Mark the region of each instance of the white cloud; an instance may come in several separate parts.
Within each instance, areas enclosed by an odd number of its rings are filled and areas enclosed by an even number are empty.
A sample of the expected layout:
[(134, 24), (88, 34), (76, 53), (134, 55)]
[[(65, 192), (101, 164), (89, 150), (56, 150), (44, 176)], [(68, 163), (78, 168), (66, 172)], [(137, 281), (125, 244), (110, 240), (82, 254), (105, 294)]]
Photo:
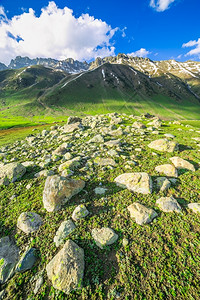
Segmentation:
[(150, 6), (156, 10), (156, 11), (161, 12), (165, 11), (165, 10), (169, 9), (171, 3), (172, 5), (172, 3), (176, 1), (174, 0), (151, 0), (150, 2)]
[(183, 44), (182, 47), (183, 48), (189, 47), (193, 47), (195, 48), (191, 50), (184, 55), (187, 56), (198, 56), (196, 57), (200, 58), (200, 38), (196, 41), (197, 40), (192, 40), (188, 42)]
[(143, 57), (147, 57), (147, 55), (148, 55), (152, 52), (150, 52), (144, 48), (141, 48), (141, 49), (134, 52), (127, 54), (130, 56), (136, 57), (134, 56)]
[(36, 17), (34, 10), (30, 8), (28, 11), (16, 16), (9, 20), (7, 18), (3, 7), (0, 5), (0, 62), (9, 63), (10, 59), (14, 58), (18, 55), (25, 56), (29, 56), (30, 58), (41, 57), (51, 57), (57, 59), (65, 59), (69, 57), (80, 60), (89, 60), (98, 56), (105, 56), (114, 55), (115, 48), (112, 44), (111, 40), (118, 28), (112, 29), (110, 25), (100, 19), (96, 19), (88, 14), (83, 14), (77, 18), (74, 15), (72, 10), (67, 7), (60, 9), (56, 6), (55, 2), (51, 1), (47, 7), (42, 8), (40, 16)]

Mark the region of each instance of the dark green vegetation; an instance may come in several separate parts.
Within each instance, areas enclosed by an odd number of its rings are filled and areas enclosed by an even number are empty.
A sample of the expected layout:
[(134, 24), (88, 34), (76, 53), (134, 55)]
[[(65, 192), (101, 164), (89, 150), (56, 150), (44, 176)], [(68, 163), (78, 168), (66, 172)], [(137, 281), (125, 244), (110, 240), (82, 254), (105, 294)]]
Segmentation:
[[(193, 173), (189, 171), (180, 171), (178, 181), (165, 194), (159, 193), (155, 185), (151, 195), (135, 194), (117, 187), (113, 182), (115, 177), (125, 172), (147, 172), (155, 179), (158, 175), (154, 170), (156, 166), (165, 163), (169, 163), (169, 158), (176, 155), (188, 160), (198, 169), (200, 160), (199, 146), (191, 137), (199, 137), (198, 129), (194, 128), (170, 124), (166, 121), (161, 128), (159, 137), (148, 132), (143, 137), (139, 134), (121, 136), (123, 143), (123, 157), (116, 158), (117, 167), (103, 169), (94, 165), (92, 169), (75, 171), (73, 178), (81, 178), (87, 182), (84, 191), (79, 195), (72, 198), (59, 212), (49, 213), (43, 208), (42, 197), (45, 179), (34, 179), (34, 175), (40, 168), (28, 168), (27, 172), (21, 180), (6, 187), (0, 186), (1, 201), (0, 210), (1, 221), (0, 236), (11, 235), (15, 238), (20, 249), (24, 250), (27, 245), (34, 246), (38, 251), (39, 260), (33, 270), (14, 276), (4, 287), (8, 294), (7, 299), (60, 299), (76, 300), (81, 299), (124, 299), (128, 300), (137, 299), (199, 299), (200, 259), (199, 255), (200, 223), (199, 215), (192, 212), (186, 207), (188, 203), (200, 201), (200, 169)], [(83, 220), (76, 222), (77, 228), (69, 237), (85, 250), (85, 275), (82, 289), (67, 296), (51, 287), (44, 270), (45, 282), (37, 295), (33, 294), (30, 280), (34, 274), (45, 269), (46, 265), (57, 252), (53, 238), (61, 222), (70, 218), (75, 207), (83, 202), (91, 214)], [(134, 202), (139, 202), (156, 210), (158, 216), (151, 224), (142, 226), (136, 224), (127, 211), (127, 206)], [(41, 215), (44, 221), (38, 232), (27, 235), (16, 229), (17, 218), (23, 211), (34, 211)], [(176, 140), (180, 145), (180, 150), (175, 153), (158, 153), (158, 156), (153, 156), (152, 151), (146, 146), (149, 142), (163, 136), (164, 132), (176, 135)], [(91, 236), (91, 230), (96, 227), (109, 226), (120, 236), (116, 243), (101, 250), (96, 246)], [(156, 200), (163, 195), (173, 195), (182, 207), (182, 214), (161, 212), (155, 205)], [(72, 153), (75, 157), (81, 153), (80, 149), (89, 138), (73, 136), (70, 142), (75, 147)], [(22, 162), (28, 158), (21, 156), (17, 148), (22, 144), (18, 143), (14, 146), (17, 150), (7, 156), (9, 162), (13, 157)], [(95, 195), (94, 190), (99, 184), (108, 189), (104, 197)], [(42, 148), (51, 153), (59, 144), (56, 140)], [(139, 165), (126, 169), (127, 162), (132, 155), (136, 155), (135, 160)], [(124, 117), (124, 122), (121, 126), (131, 125), (135, 121)], [(95, 144), (95, 150), (87, 153), (89, 157), (101, 147)], [(122, 244), (123, 238), (127, 238), (129, 243), (125, 248)], [(48, 165), (48, 170), (61, 163), (59, 162)], [(32, 184), (31, 189), (25, 189), (28, 183)], [(141, 152), (134, 151), (138, 147), (143, 148)], [(103, 154), (107, 157), (107, 150)], [(14, 194), (17, 198), (11, 198)]]
[[(191, 62), (179, 63), (172, 60), (166, 61), (155, 62), (148, 59), (138, 58), (132, 58), (122, 54), (115, 57), (109, 57), (102, 60), (97, 60), (91, 64), (90, 70), (77, 74), (68, 74), (63, 71), (38, 65), (20, 69), (4, 70), (0, 72), (0, 124), (5, 124), (17, 116), (27, 117), (26, 123), (32, 123), (32, 118), (46, 116), (77, 115), (96, 114), (112, 112), (117, 112), (138, 115), (147, 112), (168, 119), (180, 119), (193, 120), (200, 119), (200, 87), (199, 62)], [(19, 125), (25, 123), (20, 121)]]

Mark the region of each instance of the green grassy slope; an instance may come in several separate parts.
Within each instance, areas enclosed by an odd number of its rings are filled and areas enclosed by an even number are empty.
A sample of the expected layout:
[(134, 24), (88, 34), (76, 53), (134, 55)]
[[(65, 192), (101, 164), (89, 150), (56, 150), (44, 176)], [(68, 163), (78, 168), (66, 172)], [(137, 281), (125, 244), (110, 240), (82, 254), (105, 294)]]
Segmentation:
[[(60, 107), (66, 107), (77, 112), (84, 112), (90, 114), (112, 112), (114, 111), (132, 114), (138, 114), (147, 112), (167, 118), (190, 119), (200, 119), (200, 103), (187, 89), (183, 81), (182, 84), (182, 90), (178, 93), (175, 86), (174, 88), (171, 82), (166, 82), (165, 86), (161, 87), (157, 84), (158, 79), (151, 79), (138, 71), (136, 76), (128, 66), (123, 66), (106, 64), (98, 68), (74, 79), (75, 77), (64, 80), (54, 88), (51, 89), (40, 98), (42, 103), (49, 106), (53, 109)], [(105, 72), (105, 78), (103, 78), (102, 72)]]

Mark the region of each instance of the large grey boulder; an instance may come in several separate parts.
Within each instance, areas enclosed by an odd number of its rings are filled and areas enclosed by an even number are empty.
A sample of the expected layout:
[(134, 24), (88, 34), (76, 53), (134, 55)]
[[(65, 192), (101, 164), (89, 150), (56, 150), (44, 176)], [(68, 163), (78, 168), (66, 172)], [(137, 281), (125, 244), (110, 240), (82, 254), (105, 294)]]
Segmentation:
[(148, 146), (149, 148), (163, 152), (175, 152), (173, 151), (178, 150), (178, 143), (174, 141), (170, 141), (167, 139), (157, 139), (159, 140), (152, 141)]
[(76, 227), (72, 221), (71, 220), (67, 220), (67, 221), (62, 222), (56, 233), (55, 238), (54, 236), (54, 241), (56, 245), (56, 247), (58, 247), (62, 244), (63, 244), (65, 239)]
[(7, 236), (0, 239), (0, 284), (3, 284), (13, 276), (15, 271), (15, 267), (19, 259), (19, 251), (17, 247), (13, 241)]
[(170, 159), (173, 164), (178, 170), (180, 169), (184, 169), (192, 171), (195, 171), (195, 169), (194, 165), (189, 162), (188, 161), (183, 159), (179, 157), (171, 157)]
[(150, 175), (144, 172), (141, 172), (137, 173), (125, 173), (121, 175), (120, 175), (116, 178), (115, 179), (116, 184), (121, 187), (123, 188), (127, 188), (129, 190), (133, 192), (145, 194), (150, 194), (152, 191), (152, 181)]
[(3, 185), (8, 185), (13, 182), (14, 182), (19, 179), (25, 174), (26, 170), (26, 169), (21, 163), (13, 162), (14, 163), (4, 164), (6, 165), (1, 165), (0, 172), (0, 185), (5, 184)]
[(52, 176), (48, 176), (46, 181), (43, 193), (43, 200), (44, 208), (48, 211), (50, 212), (55, 211), (60, 209), (63, 204), (64, 204), (75, 195), (79, 193), (85, 186), (85, 182), (82, 180), (76, 180), (63, 177), (56, 175)]
[(180, 213), (181, 211), (181, 207), (177, 201), (173, 196), (169, 196), (171, 197), (163, 197), (159, 198), (156, 202), (157, 206), (164, 212), (175, 212)]
[(165, 174), (166, 176), (173, 177), (178, 177), (178, 173), (176, 169), (173, 165), (167, 164), (163, 164), (165, 165), (160, 165), (156, 167), (155, 168), (156, 171), (161, 174)]
[(104, 246), (110, 245), (114, 243), (118, 238), (118, 236), (112, 229), (107, 227), (104, 227), (100, 229), (97, 228), (93, 229), (91, 234), (92, 234), (93, 239), (95, 240), (96, 244), (99, 248), (103, 249)]
[(47, 275), (52, 284), (54, 288), (62, 291), (68, 295), (72, 290), (75, 290), (81, 287), (84, 271), (84, 252), (82, 248), (81, 248), (75, 243), (71, 240), (67, 240), (64, 246), (46, 266)]
[(129, 210), (131, 218), (135, 218), (136, 223), (140, 225), (147, 224), (151, 222), (157, 215), (157, 214), (153, 209), (145, 207), (145, 206), (141, 204), (136, 202), (128, 206), (127, 209)]
[(21, 213), (17, 221), (17, 227), (24, 232), (28, 234), (29, 233), (37, 231), (42, 224), (43, 222), (41, 217), (37, 213), (31, 212), (24, 212), (22, 213)]

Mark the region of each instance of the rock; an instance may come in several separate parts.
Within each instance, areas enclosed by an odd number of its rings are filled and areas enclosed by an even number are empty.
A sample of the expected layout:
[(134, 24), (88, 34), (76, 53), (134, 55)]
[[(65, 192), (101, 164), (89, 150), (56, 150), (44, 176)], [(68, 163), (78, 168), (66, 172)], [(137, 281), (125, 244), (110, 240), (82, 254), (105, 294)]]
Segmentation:
[(160, 151), (165, 152), (175, 152), (173, 151), (178, 150), (178, 143), (174, 141), (170, 141), (166, 139), (160, 139), (156, 140), (152, 142), (148, 145), (149, 148)]
[(96, 187), (94, 190), (95, 194), (100, 195), (105, 194), (105, 193), (107, 189), (100, 187)]
[(128, 246), (129, 242), (130, 241), (126, 238), (123, 238), (122, 243), (123, 247), (124, 247)]
[(122, 143), (121, 142), (120, 140), (111, 140), (106, 142), (103, 144), (109, 147), (113, 147), (118, 146)]
[(139, 129), (143, 129), (147, 127), (142, 123), (140, 122), (135, 121), (137, 122), (134, 122), (132, 126), (135, 128)]
[(43, 193), (43, 200), (44, 208), (48, 211), (50, 212), (55, 211), (60, 209), (61, 205), (65, 204), (65, 203), (75, 195), (79, 193), (85, 186), (85, 182), (82, 180), (78, 180), (70, 179), (56, 175), (52, 176), (47, 177)]
[(26, 168), (20, 163), (14, 162), (12, 163), (6, 164), (1, 166), (0, 173), (0, 185), (4, 184), (5, 185), (9, 185), (9, 184), (14, 182), (19, 179), (25, 174), (26, 170)]
[(43, 223), (42, 219), (37, 213), (31, 212), (22, 212), (17, 221), (17, 227), (24, 232), (28, 234), (29, 233), (37, 231), (42, 224)]
[(173, 165), (167, 164), (163, 164), (165, 165), (160, 165), (155, 168), (155, 170), (159, 173), (167, 175), (165, 176), (174, 177), (178, 177), (178, 173), (176, 169)]
[(102, 135), (99, 134), (93, 137), (93, 138), (88, 141), (88, 143), (104, 143), (104, 139)]
[(178, 170), (181, 169), (186, 169), (191, 171), (195, 171), (195, 169), (194, 165), (189, 162), (188, 161), (183, 159), (179, 157), (171, 157), (170, 159), (173, 164)]
[(188, 208), (192, 210), (192, 211), (196, 213), (200, 213), (200, 203), (190, 203), (189, 205), (188, 203)]
[(163, 135), (167, 138), (173, 138), (171, 139), (175, 138), (175, 136), (171, 134), (170, 134), (167, 133)]
[(157, 179), (156, 177), (157, 186), (160, 190), (160, 192), (164, 192), (165, 191), (169, 188), (170, 188), (171, 184), (171, 182), (165, 177), (158, 177)]
[(82, 119), (76, 116), (70, 116), (67, 121), (67, 125), (77, 123), (81, 123), (82, 121)]
[(181, 211), (181, 207), (175, 198), (172, 197), (174, 196), (169, 196), (171, 197), (163, 197), (159, 198), (156, 202), (157, 206), (164, 212), (174, 212), (174, 211), (178, 213), (182, 212)]
[(153, 209), (145, 207), (145, 206), (141, 204), (136, 202), (127, 207), (128, 211), (129, 210), (131, 217), (131, 218), (135, 218), (136, 223), (140, 225), (147, 224), (151, 222), (157, 215), (157, 214)]
[(162, 121), (158, 119), (156, 119), (152, 121), (147, 124), (149, 126), (153, 126), (157, 128), (162, 126)]
[(59, 228), (56, 233), (55, 238), (54, 236), (54, 241), (56, 245), (56, 247), (58, 247), (62, 244), (63, 244), (65, 239), (76, 227), (72, 221), (71, 220), (67, 220), (67, 221), (62, 222)]
[(37, 259), (36, 253), (36, 249), (34, 248), (29, 248), (31, 249), (27, 249), (20, 259), (16, 267), (16, 272), (17, 272), (21, 273), (26, 271), (32, 268), (35, 263)]
[(4, 299), (4, 297), (6, 293), (6, 292), (7, 291), (4, 290), (0, 291), (0, 300)]
[(56, 156), (61, 156), (65, 154), (68, 150), (69, 149), (67, 149), (69, 144), (68, 143), (64, 143), (61, 145), (51, 153), (53, 154), (51, 155)]
[(84, 252), (82, 248), (81, 248), (75, 243), (71, 240), (67, 240), (64, 246), (48, 264), (47, 263), (46, 269), (48, 278), (51, 280), (54, 288), (62, 291), (68, 295), (72, 290), (75, 290), (81, 287), (84, 271)]
[(81, 161), (81, 157), (79, 156), (77, 157), (76, 157), (72, 159), (67, 161), (60, 165), (58, 171), (59, 169), (59, 173), (60, 172), (67, 169), (74, 170), (80, 166)]
[(83, 128), (80, 122), (76, 122), (78, 123), (68, 124), (70, 125), (64, 125), (63, 129), (63, 133), (71, 133), (75, 131), (79, 130)]
[(54, 175), (54, 174), (53, 170), (42, 170), (39, 172), (34, 174), (34, 177), (38, 178), (43, 177), (51, 176)]
[(92, 236), (96, 243), (99, 248), (103, 249), (104, 246), (110, 245), (114, 243), (118, 239), (118, 235), (110, 228), (106, 228), (104, 227), (100, 229), (98, 229), (96, 228), (92, 230)]
[(17, 247), (13, 241), (8, 237), (10, 236), (7, 236), (0, 239), (0, 284), (2, 284), (9, 280), (14, 274), (15, 268), (16, 265), (19, 259), (19, 251)]
[(37, 164), (33, 161), (26, 161), (21, 163), (25, 168), (30, 167), (35, 167), (36, 165)]
[(152, 181), (150, 175), (146, 174), (148, 173), (141, 172), (139, 173), (125, 173), (121, 175), (120, 175), (116, 178), (115, 179), (116, 184), (121, 187), (123, 188), (127, 188), (129, 190), (133, 192), (145, 194), (150, 194), (152, 191)]
[(116, 166), (116, 163), (113, 159), (109, 158), (101, 158), (97, 157), (96, 159), (95, 157), (94, 163), (100, 166), (108, 166), (108, 165), (112, 166)]
[(72, 219), (75, 221), (80, 220), (78, 219), (85, 218), (89, 213), (90, 212), (86, 209), (85, 205), (82, 204), (78, 206), (74, 209), (72, 216)]
[(40, 275), (36, 281), (34, 291), (33, 291), (35, 295), (37, 294), (41, 287), (44, 281), (43, 276)]

